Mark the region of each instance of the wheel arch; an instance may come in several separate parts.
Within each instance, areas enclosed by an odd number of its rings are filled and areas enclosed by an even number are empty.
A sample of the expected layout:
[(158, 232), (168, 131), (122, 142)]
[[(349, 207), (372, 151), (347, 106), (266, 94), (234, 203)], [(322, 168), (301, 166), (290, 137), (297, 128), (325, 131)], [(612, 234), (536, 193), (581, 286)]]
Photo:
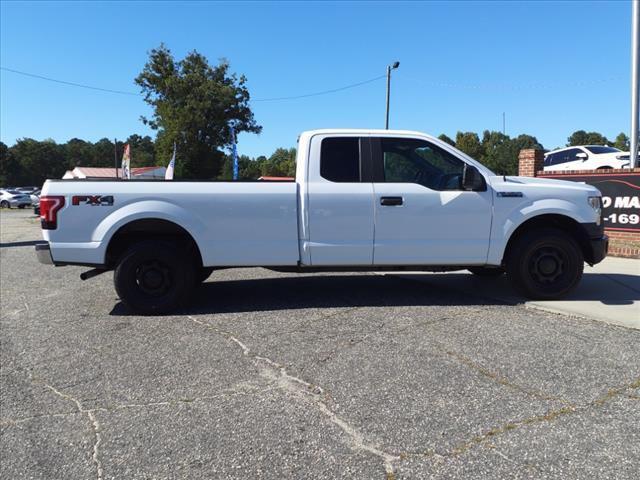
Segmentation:
[(535, 216), (528, 219), (521, 223), (511, 234), (504, 249), (502, 257), (503, 266), (510, 250), (519, 238), (526, 233), (532, 230), (543, 228), (556, 228), (570, 235), (578, 244), (582, 251), (584, 258), (588, 261), (592, 254), (589, 235), (585, 229), (580, 223), (570, 216), (556, 213), (548, 213)]
[(160, 218), (142, 218), (133, 220), (119, 227), (115, 233), (110, 237), (106, 250), (105, 257), (105, 264), (109, 267), (114, 267), (118, 260), (131, 244), (137, 242), (145, 240), (165, 240), (176, 242), (181, 248), (185, 248), (193, 255), (195, 260), (200, 268), (202, 265), (202, 257), (198, 244), (191, 234), (183, 227), (172, 221)]

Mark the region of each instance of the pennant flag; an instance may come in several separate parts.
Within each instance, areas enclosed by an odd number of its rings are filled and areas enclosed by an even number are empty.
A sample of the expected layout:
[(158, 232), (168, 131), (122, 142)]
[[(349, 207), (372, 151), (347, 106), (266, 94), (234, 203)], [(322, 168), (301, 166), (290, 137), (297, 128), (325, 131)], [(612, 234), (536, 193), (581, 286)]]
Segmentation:
[(126, 144), (124, 150), (121, 167), (122, 173), (122, 179), (131, 179), (130, 162), (130, 148), (129, 144)]
[(233, 180), (238, 180), (239, 170), (237, 151), (235, 132), (233, 126), (234, 125), (230, 125), (230, 129), (232, 138), (232, 146), (233, 168)]
[(173, 153), (172, 157), (168, 166), (165, 173), (165, 180), (173, 180), (174, 174), (176, 155), (176, 144), (174, 141), (174, 146)]

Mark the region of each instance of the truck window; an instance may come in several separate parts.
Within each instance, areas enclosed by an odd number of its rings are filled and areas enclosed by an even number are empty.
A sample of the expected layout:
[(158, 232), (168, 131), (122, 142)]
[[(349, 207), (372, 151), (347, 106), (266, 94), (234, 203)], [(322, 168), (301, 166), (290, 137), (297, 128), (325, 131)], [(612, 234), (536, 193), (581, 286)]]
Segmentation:
[(336, 137), (322, 139), (321, 148), (320, 171), (321, 176), (327, 180), (334, 182), (360, 182), (360, 157), (359, 138), (355, 137)]
[(416, 183), (434, 190), (461, 190), (461, 184), (464, 162), (446, 151), (423, 140), (395, 138), (381, 138), (381, 143), (384, 177), (384, 181), (388, 183)]

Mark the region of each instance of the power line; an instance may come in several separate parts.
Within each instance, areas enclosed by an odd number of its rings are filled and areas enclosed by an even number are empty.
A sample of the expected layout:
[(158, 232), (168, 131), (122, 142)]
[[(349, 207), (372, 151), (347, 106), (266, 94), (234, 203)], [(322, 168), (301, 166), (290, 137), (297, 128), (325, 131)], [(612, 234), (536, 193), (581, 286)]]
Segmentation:
[(21, 75), (57, 83), (83, 88), (106, 92), (134, 96), (141, 96), (140, 93), (131, 92), (109, 89), (98, 87), (88, 85), (65, 81), (44, 76), (21, 71), (8, 68), (4, 67), (0, 67), (0, 69)]
[(301, 95), (283, 97), (279, 97), (259, 99), (255, 99), (252, 101), (259, 102), (287, 100), (304, 98), (328, 94), (356, 87), (373, 82), (383, 78), (387, 75), (383, 74), (383, 75), (372, 78), (368, 80), (337, 88), (318, 92)]
[[(21, 75), (61, 84), (111, 93), (134, 96), (142, 96), (139, 93), (110, 89), (56, 79), (49, 77), (4, 67), (0, 67), (0, 69)], [(305, 98), (333, 93), (367, 84), (385, 77), (385, 75), (381, 75), (370, 79), (341, 87), (323, 91), (299, 95), (291, 96), (256, 99), (252, 99), (253, 102), (263, 102), (289, 100)]]

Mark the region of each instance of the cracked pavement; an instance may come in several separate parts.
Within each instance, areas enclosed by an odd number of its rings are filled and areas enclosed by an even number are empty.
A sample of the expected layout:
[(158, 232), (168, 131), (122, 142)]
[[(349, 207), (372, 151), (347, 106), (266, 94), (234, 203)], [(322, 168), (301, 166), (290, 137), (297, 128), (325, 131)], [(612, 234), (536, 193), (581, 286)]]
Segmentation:
[(40, 238), (37, 222), (27, 211), (1, 212), (0, 219), (0, 253), (0, 478), (84, 479), (323, 478), (399, 479), (404, 478), (637, 478), (640, 465), (640, 331), (508, 305), (438, 287), (437, 276), (428, 284), (392, 275), (356, 274), (299, 275), (274, 273), (260, 268), (216, 271), (198, 291), (191, 307), (168, 317), (140, 317), (129, 314), (116, 299), (110, 272), (83, 283), (78, 277), (83, 268), (39, 266), (29, 242)]

